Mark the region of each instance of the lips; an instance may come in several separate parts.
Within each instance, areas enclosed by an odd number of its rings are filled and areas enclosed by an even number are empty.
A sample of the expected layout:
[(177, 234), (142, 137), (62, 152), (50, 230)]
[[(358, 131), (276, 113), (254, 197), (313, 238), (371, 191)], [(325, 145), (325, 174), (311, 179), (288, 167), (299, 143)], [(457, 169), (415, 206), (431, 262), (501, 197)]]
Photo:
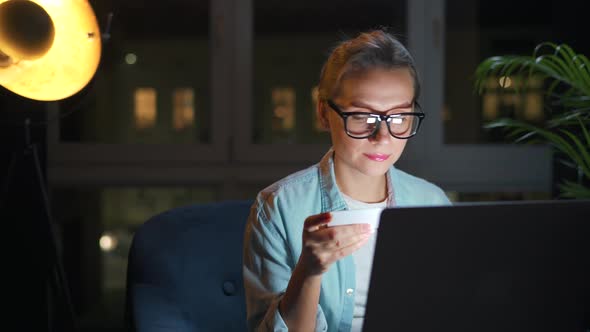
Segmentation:
[(391, 156), (388, 154), (364, 154), (367, 158), (373, 161), (382, 162), (388, 159)]

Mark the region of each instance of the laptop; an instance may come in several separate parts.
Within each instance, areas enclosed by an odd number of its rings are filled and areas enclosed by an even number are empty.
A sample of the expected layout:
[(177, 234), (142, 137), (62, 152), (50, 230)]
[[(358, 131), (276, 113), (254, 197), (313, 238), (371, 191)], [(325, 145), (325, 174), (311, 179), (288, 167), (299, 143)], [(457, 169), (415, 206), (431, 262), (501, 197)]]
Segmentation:
[(590, 332), (590, 201), (572, 201), (509, 202), (461, 204), (450, 207), (421, 207), (385, 209), (381, 215), (369, 289), (363, 331), (438, 332), (484, 331), (521, 332), (562, 331)]

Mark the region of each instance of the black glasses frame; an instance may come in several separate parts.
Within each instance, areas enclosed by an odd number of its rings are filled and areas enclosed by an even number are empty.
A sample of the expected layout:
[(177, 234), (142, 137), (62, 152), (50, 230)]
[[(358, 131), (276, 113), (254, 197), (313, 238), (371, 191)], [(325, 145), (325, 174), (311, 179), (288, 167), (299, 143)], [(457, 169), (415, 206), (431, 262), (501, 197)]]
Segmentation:
[[(343, 112), (333, 101), (328, 99), (327, 104), (343, 119), (345, 132), (350, 137), (356, 139), (363, 139), (375, 136), (380, 128), (381, 122), (385, 121), (387, 124), (388, 131), (390, 135), (398, 139), (408, 139), (416, 135), (424, 118), (425, 118), (425, 113), (421, 112), (405, 112), (383, 115), (367, 112)], [(354, 115), (369, 115), (379, 120), (378, 121), (374, 129), (370, 134), (363, 136), (353, 136), (349, 131), (347, 127), (347, 118)], [(418, 119), (418, 123), (414, 132), (409, 136), (405, 137), (401, 137), (396, 135), (392, 133), (389, 124), (389, 119), (393, 118), (400, 115), (407, 115), (416, 117)], [(414, 108), (418, 108), (420, 110), (421, 108), (418, 102), (414, 102)]]

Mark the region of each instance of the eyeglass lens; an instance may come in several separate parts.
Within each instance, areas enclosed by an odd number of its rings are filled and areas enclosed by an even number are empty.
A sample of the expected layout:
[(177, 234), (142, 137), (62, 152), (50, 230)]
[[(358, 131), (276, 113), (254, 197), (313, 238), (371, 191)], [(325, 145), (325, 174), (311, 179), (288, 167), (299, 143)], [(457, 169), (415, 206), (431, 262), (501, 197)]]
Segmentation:
[[(358, 137), (363, 137), (370, 136), (375, 131), (378, 124), (381, 121), (379, 117), (371, 114), (353, 114), (355, 115), (348, 116), (346, 120), (347, 129), (350, 135)], [(416, 116), (408, 114), (400, 114), (388, 118), (387, 124), (389, 127), (390, 133), (399, 137), (408, 137), (415, 134), (419, 121)]]

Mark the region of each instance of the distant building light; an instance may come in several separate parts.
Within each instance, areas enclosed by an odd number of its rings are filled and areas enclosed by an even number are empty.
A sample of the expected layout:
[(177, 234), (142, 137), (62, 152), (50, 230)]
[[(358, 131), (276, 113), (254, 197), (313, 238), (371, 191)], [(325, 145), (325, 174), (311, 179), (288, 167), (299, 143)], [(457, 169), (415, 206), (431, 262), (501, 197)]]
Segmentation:
[(99, 243), (101, 250), (107, 252), (114, 250), (117, 246), (118, 242), (116, 237), (115, 236), (111, 234), (106, 233), (100, 238)]
[(153, 88), (143, 87), (145, 88), (136, 88), (134, 94), (134, 111), (135, 127), (138, 129), (146, 129), (154, 127), (156, 122), (157, 114), (157, 99), (156, 90)]
[(316, 85), (312, 87), (311, 92), (311, 101), (312, 99), (311, 108), (311, 114), (314, 114), (313, 119), (314, 125), (314, 129), (318, 132), (326, 131), (322, 124), (321, 120), (319, 119), (318, 114), (316, 111), (316, 109), (319, 99), (319, 89), (317, 85)]
[(129, 53), (125, 55), (125, 62), (130, 65), (132, 65), (136, 63), (137, 61), (137, 56), (133, 53)]
[(499, 79), (499, 83), (502, 88), (507, 88), (511, 87), (512, 83), (512, 81), (510, 77), (506, 76), (501, 76)]
[(295, 123), (295, 111), (296, 93), (294, 88), (290, 87), (274, 87), (271, 91), (273, 114), (272, 127), (274, 132), (288, 132), (294, 129)]
[(173, 93), (173, 126), (175, 130), (180, 131), (193, 126), (195, 122), (195, 111), (194, 92), (192, 88), (176, 88)]

